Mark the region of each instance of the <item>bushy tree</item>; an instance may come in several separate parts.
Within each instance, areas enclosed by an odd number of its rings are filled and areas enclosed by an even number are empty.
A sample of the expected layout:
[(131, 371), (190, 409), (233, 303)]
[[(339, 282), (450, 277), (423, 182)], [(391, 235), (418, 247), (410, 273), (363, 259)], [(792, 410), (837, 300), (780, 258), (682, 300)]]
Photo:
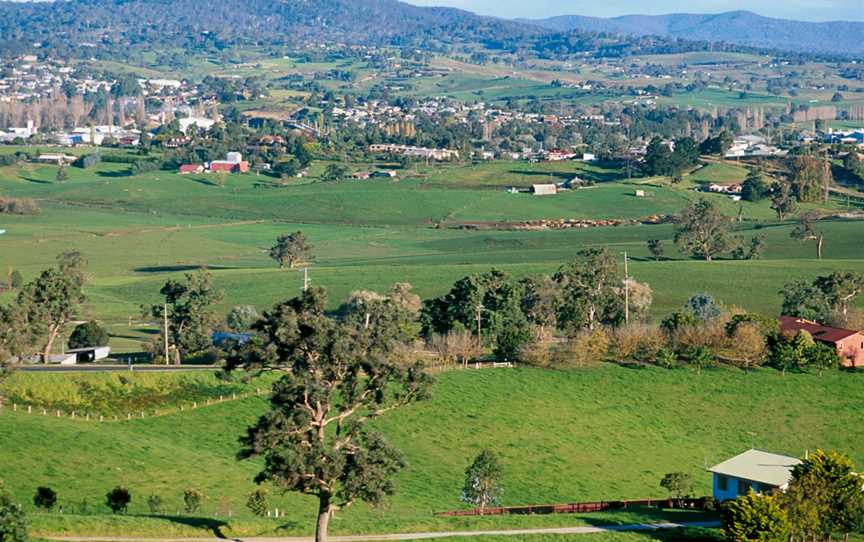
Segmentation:
[(132, 498), (131, 494), (128, 489), (121, 486), (117, 486), (106, 494), (106, 504), (113, 514), (125, 513), (127, 510)]
[(779, 498), (771, 495), (758, 494), (752, 493), (724, 503), (722, 511), (723, 534), (728, 542), (786, 542), (790, 529), (787, 511), (779, 504)]
[(757, 202), (761, 201), (770, 195), (771, 189), (759, 170), (755, 168), (751, 168), (742, 184), (742, 190), (741, 195), (743, 200), (753, 202)]
[(579, 252), (580, 258), (562, 267), (553, 277), (560, 286), (561, 294), (558, 306), (558, 319), (559, 327), (573, 331), (583, 328), (594, 329), (600, 325), (619, 325), (624, 319), (623, 296), (621, 292), (617, 262), (613, 255), (605, 249), (590, 249)]
[(268, 492), (264, 489), (259, 488), (249, 494), (246, 504), (247, 508), (257, 517), (262, 517), (266, 516), (269, 507), (268, 500)]
[(47, 510), (53, 509), (57, 501), (57, 495), (55, 491), (49, 487), (41, 486), (37, 488), (33, 498), (34, 506)]
[(1, 482), (0, 484), (0, 542), (28, 542), (29, 538), (27, 530), (26, 518), (22, 507), (18, 504), (14, 502), (10, 494), (5, 489)]
[(776, 212), (778, 220), (783, 220), (789, 215), (795, 212), (797, 208), (797, 201), (793, 192), (790, 184), (783, 182), (776, 182), (772, 184), (769, 194), (771, 201), (771, 208)]
[(852, 272), (835, 272), (828, 275), (820, 276), (810, 282), (800, 280), (786, 284), (781, 292), (784, 298), (781, 312), (785, 315), (792, 316), (824, 322), (829, 320), (835, 314), (844, 316), (848, 314), (850, 304), (864, 291), (864, 275)]
[(495, 338), (495, 345), (493, 352), (495, 359), (501, 362), (512, 362), (517, 361), (523, 348), (527, 345), (533, 342), (533, 334), (527, 325), (512, 324), (504, 326)]
[(176, 348), (178, 362), (182, 357), (201, 352), (212, 345), (211, 333), (215, 318), (212, 307), (222, 299), (222, 292), (215, 289), (212, 284), (212, 277), (207, 270), (186, 274), (183, 282), (171, 280), (165, 283), (159, 293), (165, 297), (165, 303), (151, 306), (149, 313), (161, 321), (167, 304), (169, 343)]
[(296, 265), (304, 261), (310, 261), (314, 259), (312, 252), (313, 246), (308, 243), (305, 234), (299, 231), (290, 234), (279, 236), (276, 241), (276, 243), (270, 250), (270, 257), (279, 263), (280, 268), (285, 268), (294, 269)]
[(647, 242), (648, 247), (649, 251), (652, 255), (655, 261), (659, 261), (663, 259), (664, 253), (664, 248), (662, 240), (656, 239), (652, 239)]
[(814, 213), (810, 212), (804, 213), (799, 217), (797, 225), (790, 234), (792, 238), (800, 240), (802, 242), (806, 242), (813, 241), (816, 247), (817, 259), (822, 260), (824, 240), (824, 233), (815, 226), (820, 217)]
[(488, 450), (483, 450), (465, 471), (465, 481), (460, 498), (464, 503), (478, 507), (482, 516), (487, 507), (497, 505), (503, 490), (501, 485), (502, 469), (496, 455)]
[(204, 496), (199, 490), (192, 488), (188, 488), (184, 490), (183, 497), (184, 507), (185, 513), (192, 514), (200, 509)]
[(792, 469), (792, 479), (782, 499), (789, 512), (793, 537), (798, 538), (811, 538), (821, 540), (830, 540), (831, 535), (838, 532), (848, 534), (861, 528), (861, 521), (864, 516), (864, 493), (862, 493), (862, 480), (849, 457), (836, 452), (818, 450), (806, 457)]
[(257, 321), (260, 316), (256, 308), (251, 305), (240, 305), (232, 308), (228, 313), (226, 317), (226, 324), (233, 332), (240, 333), (246, 332), (250, 330), (253, 324)]
[(255, 482), (269, 481), (281, 490), (313, 495), (318, 501), (316, 541), (326, 541), (331, 515), (359, 500), (375, 504), (394, 491), (392, 477), (405, 465), (401, 454), (367, 426), (371, 420), (399, 407), (426, 398), (431, 381), (419, 365), (404, 368), (391, 361), (404, 339), (404, 332), (396, 323), (399, 319), (382, 310), (370, 319), (355, 311), (340, 322), (325, 314), (326, 296), (323, 290), (314, 287), (297, 298), (277, 304), (254, 325), (255, 337), (245, 345), (238, 345), (228, 358), (227, 369), (267, 370), (280, 372), (282, 376), (273, 386), (269, 410), (242, 437), (240, 459), (259, 457), (264, 465)]
[(76, 349), (106, 346), (109, 342), (109, 334), (97, 321), (89, 321), (75, 327), (68, 341), (68, 345), (69, 349)]
[(692, 492), (693, 480), (691, 475), (683, 472), (666, 473), (660, 482), (660, 486), (668, 491), (671, 496), (680, 501)]
[(689, 253), (693, 256), (710, 261), (716, 256), (728, 250), (730, 246), (729, 230), (731, 225), (728, 217), (724, 216), (712, 201), (704, 199), (694, 202), (690, 202), (678, 217), (676, 223), (675, 243), (684, 251)]
[(148, 508), (151, 514), (158, 514), (162, 513), (163, 509), (163, 499), (158, 495), (153, 494), (148, 496), (147, 501)]
[(722, 313), (722, 309), (712, 296), (706, 293), (701, 293), (693, 296), (685, 303), (685, 310), (689, 312), (699, 322), (709, 322), (719, 317)]

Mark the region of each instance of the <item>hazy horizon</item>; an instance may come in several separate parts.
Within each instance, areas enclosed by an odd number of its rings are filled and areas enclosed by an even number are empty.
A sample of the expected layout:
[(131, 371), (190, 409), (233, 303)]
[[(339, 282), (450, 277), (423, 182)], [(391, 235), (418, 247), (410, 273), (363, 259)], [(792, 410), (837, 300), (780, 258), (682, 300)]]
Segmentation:
[(620, 0), (602, 3), (584, 0), (538, 0), (528, 3), (518, 0), (405, 0), (415, 5), (456, 7), (480, 14), (508, 18), (542, 18), (560, 15), (580, 15), (604, 17), (639, 14), (644, 15), (656, 15), (672, 13), (715, 13), (742, 10), (752, 11), (764, 16), (813, 22), (820, 22), (837, 20), (864, 21), (864, 3), (860, 0), (788, 0), (781, 2), (774, 0), (693, 0), (689, 2), (670, 0), (657, 0), (648, 4), (639, 0)]

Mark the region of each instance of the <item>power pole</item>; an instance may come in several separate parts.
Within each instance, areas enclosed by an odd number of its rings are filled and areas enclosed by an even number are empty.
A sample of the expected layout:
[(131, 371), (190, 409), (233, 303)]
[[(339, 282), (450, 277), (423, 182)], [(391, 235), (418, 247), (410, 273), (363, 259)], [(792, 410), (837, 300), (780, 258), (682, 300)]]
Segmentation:
[(626, 250), (624, 253), (624, 265), (625, 275), (624, 282), (625, 304), (625, 324), (629, 324), (629, 275), (628, 256)]
[(305, 293), (308, 291), (310, 282), (309, 280), (308, 271), (308, 267), (304, 267), (303, 270), (304, 273), (303, 290), (301, 290)]
[(165, 364), (170, 365), (169, 352), (168, 322), (168, 306), (166, 302), (163, 306), (163, 324), (164, 352)]
[(482, 312), (484, 308), (482, 304), (479, 301), (475, 308), (476, 310), (477, 333), (478, 345), (482, 345), (481, 334)]

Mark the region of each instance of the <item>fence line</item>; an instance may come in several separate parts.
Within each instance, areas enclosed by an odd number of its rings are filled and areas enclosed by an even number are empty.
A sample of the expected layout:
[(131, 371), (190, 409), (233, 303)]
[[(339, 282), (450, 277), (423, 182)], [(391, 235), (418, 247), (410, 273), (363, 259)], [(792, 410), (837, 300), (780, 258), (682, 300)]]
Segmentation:
[(63, 418), (79, 421), (103, 423), (126, 421), (164, 416), (245, 399), (252, 397), (259, 397), (267, 393), (259, 387), (253, 392), (233, 393), (229, 395), (221, 395), (217, 398), (207, 398), (202, 401), (193, 401), (189, 403), (177, 405), (169, 408), (120, 413), (109, 415), (78, 411), (66, 412), (56, 408), (23, 403), (12, 402), (8, 405), (0, 396), (0, 414), (6, 412), (13, 414)]
[(686, 498), (678, 499), (670, 498), (631, 500), (603, 501), (576, 503), (545, 505), (533, 505), (510, 507), (488, 507), (483, 510), (477, 509), (451, 511), (436, 513), (437, 516), (454, 517), (460, 517), (490, 515), (521, 515), (544, 514), (561, 514), (584, 513), (626, 509), (630, 507), (652, 507), (674, 509), (688, 509), (705, 510), (712, 500), (709, 496), (700, 498)]

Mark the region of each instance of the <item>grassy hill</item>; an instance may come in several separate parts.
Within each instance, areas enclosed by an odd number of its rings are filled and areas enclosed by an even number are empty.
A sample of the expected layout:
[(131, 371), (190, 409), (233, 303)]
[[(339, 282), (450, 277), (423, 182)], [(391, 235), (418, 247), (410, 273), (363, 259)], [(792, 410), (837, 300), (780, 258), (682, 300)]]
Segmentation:
[[(89, 259), (88, 301), (79, 317), (100, 319), (111, 327), (114, 350), (137, 351), (152, 328), (141, 316), (140, 305), (159, 302), (158, 291), (165, 281), (206, 265), (226, 297), (218, 309), (225, 312), (233, 305), (250, 303), (262, 308), (296, 294), (302, 284), (301, 273), (279, 270), (266, 254), (276, 236), (301, 229), (315, 246), (316, 260), (311, 270), (312, 283), (329, 288), (334, 306), (356, 289), (386, 290), (395, 282), (410, 282), (423, 298), (442, 294), (457, 278), (498, 267), (517, 276), (552, 272), (583, 248), (602, 245), (631, 256), (633, 276), (654, 288), (654, 316), (660, 316), (677, 308), (691, 295), (705, 290), (724, 302), (775, 315), (781, 300), (779, 291), (788, 280), (861, 266), (860, 222), (836, 221), (819, 224), (826, 232), (825, 261), (814, 261), (815, 249), (790, 238), (792, 223), (777, 223), (767, 202), (737, 204), (722, 196), (701, 194), (691, 189), (702, 183), (739, 181), (747, 171), (731, 163), (713, 163), (697, 170), (677, 186), (662, 179), (624, 179), (621, 170), (586, 164), (505, 162), (428, 167), (402, 172), (400, 181), (309, 183), (275, 187), (267, 176), (230, 176), (222, 188), (209, 176), (180, 176), (166, 171), (130, 176), (126, 165), (103, 162), (91, 170), (69, 169), (70, 180), (56, 184), (56, 167), (34, 165), (0, 168), (0, 195), (36, 198), (43, 212), (30, 216), (1, 215), (0, 270), (19, 269), (27, 280), (52, 263), (57, 253), (75, 248)], [(746, 240), (757, 234), (766, 236), (767, 249), (761, 261), (720, 261), (708, 264), (686, 258), (674, 248), (671, 225), (627, 225), (599, 228), (537, 231), (505, 231), (494, 229), (459, 229), (459, 225), (544, 219), (634, 219), (677, 212), (691, 199), (708, 196), (730, 216), (743, 215), (735, 234)], [(575, 175), (597, 182), (596, 186), (542, 198), (504, 192), (507, 186), (525, 187), (538, 182), (560, 182)], [(650, 260), (646, 244), (649, 239), (663, 239), (667, 256), (661, 263)], [(636, 189), (644, 190), (648, 197), (635, 198)], [(0, 294), (0, 302), (10, 299), (12, 294)]]
[[(747, 374), (736, 370), (716, 369), (703, 372), (602, 366), (577, 371), (515, 370), (459, 371), (440, 374), (431, 400), (388, 415), (376, 425), (407, 456), (408, 468), (398, 477), (397, 494), (378, 510), (359, 505), (336, 517), (334, 528), (341, 533), (458, 529), (649, 521), (641, 512), (591, 515), (484, 518), (434, 518), (433, 512), (460, 508), (458, 496), (465, 467), (482, 448), (490, 448), (500, 455), (504, 466), (504, 505), (663, 496), (658, 480), (668, 471), (685, 471), (695, 476), (697, 494), (710, 492), (706, 467), (752, 446), (795, 455), (821, 447), (844, 450), (862, 465), (864, 437), (856, 406), (864, 399), (863, 374), (830, 372), (821, 377), (762, 370)], [(288, 513), (285, 520), (254, 520), (244, 505), (257, 464), (235, 461), (238, 435), (264, 410), (264, 399), (252, 398), (159, 417), (105, 424), (0, 410), (0, 456), (5, 480), (18, 499), (28, 504), (36, 485), (49, 485), (58, 491), (66, 514), (34, 514), (36, 532), (107, 534), (192, 534), (217, 527), (224, 535), (308, 532), (315, 509), (311, 499), (273, 494), (273, 504)], [(134, 493), (129, 517), (108, 516), (102, 495), (117, 484), (124, 484)], [(201, 512), (192, 518), (179, 514), (183, 489), (196, 487), (208, 495)], [(171, 517), (150, 518), (145, 501), (150, 493), (162, 496)], [(39, 375), (45, 380), (65, 378), (57, 375)], [(86, 498), (87, 514), (77, 513)]]

